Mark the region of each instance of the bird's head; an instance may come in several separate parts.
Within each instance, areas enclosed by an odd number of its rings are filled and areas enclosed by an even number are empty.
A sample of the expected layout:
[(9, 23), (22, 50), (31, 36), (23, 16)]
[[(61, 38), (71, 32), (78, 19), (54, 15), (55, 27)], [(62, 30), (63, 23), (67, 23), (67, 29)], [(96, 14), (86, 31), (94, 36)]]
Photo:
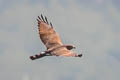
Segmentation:
[(65, 47), (69, 50), (77, 48), (76, 47), (72, 45), (65, 45)]

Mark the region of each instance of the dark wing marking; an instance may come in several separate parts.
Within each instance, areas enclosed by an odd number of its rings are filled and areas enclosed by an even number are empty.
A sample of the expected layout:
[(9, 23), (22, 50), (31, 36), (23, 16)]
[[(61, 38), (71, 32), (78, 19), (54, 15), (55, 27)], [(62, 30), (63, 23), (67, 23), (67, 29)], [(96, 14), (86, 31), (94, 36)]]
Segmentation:
[(46, 23), (49, 25), (46, 15), (45, 17)]

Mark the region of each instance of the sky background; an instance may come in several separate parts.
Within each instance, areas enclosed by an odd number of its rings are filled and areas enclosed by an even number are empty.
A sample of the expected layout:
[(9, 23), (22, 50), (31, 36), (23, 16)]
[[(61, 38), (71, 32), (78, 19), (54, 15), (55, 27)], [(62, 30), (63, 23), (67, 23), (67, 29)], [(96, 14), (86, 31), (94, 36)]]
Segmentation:
[[(0, 80), (120, 80), (120, 0), (0, 0)], [(30, 56), (45, 50), (45, 47), (40, 40), (37, 29), (37, 22), (36, 20), (37, 16), (42, 14), (47, 16), (48, 20), (52, 22), (55, 30), (59, 33), (61, 39), (64, 44), (72, 44), (76, 46), (76, 50), (74, 52), (83, 54), (83, 58), (75, 58), (55, 57), (46, 57), (33, 61), (30, 60), (29, 57)]]

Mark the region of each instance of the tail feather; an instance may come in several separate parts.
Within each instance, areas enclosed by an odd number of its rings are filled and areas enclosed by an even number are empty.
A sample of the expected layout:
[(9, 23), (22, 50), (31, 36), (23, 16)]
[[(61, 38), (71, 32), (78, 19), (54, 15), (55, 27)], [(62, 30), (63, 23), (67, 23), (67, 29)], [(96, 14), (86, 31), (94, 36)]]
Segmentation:
[(33, 56), (30, 56), (30, 59), (33, 60), (44, 57), (45, 56), (47, 55), (45, 54), (38, 54), (40, 55), (37, 54)]
[(50, 54), (45, 52), (41, 52), (40, 54), (37, 54), (33, 56), (30, 56), (30, 59), (33, 60), (41, 58), (47, 56), (52, 56)]

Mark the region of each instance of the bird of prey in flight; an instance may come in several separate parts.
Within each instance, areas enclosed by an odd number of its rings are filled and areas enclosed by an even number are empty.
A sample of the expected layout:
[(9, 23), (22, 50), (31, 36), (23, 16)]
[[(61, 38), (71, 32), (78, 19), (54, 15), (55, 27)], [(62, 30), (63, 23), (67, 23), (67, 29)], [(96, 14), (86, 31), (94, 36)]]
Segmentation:
[(30, 56), (30, 59), (33, 60), (47, 56), (58, 56), (73, 57), (80, 57), (83, 55), (81, 54), (77, 54), (70, 50), (76, 48), (72, 45), (64, 45), (61, 41), (58, 34), (56, 32), (53, 27), (52, 23), (50, 21), (49, 23), (46, 16), (44, 17), (43, 18), (42, 13), (40, 17), (38, 16), (37, 20), (38, 24), (38, 29), (40, 38), (42, 42), (46, 47), (47, 49), (45, 51), (41, 52), (40, 53), (33, 56)]

